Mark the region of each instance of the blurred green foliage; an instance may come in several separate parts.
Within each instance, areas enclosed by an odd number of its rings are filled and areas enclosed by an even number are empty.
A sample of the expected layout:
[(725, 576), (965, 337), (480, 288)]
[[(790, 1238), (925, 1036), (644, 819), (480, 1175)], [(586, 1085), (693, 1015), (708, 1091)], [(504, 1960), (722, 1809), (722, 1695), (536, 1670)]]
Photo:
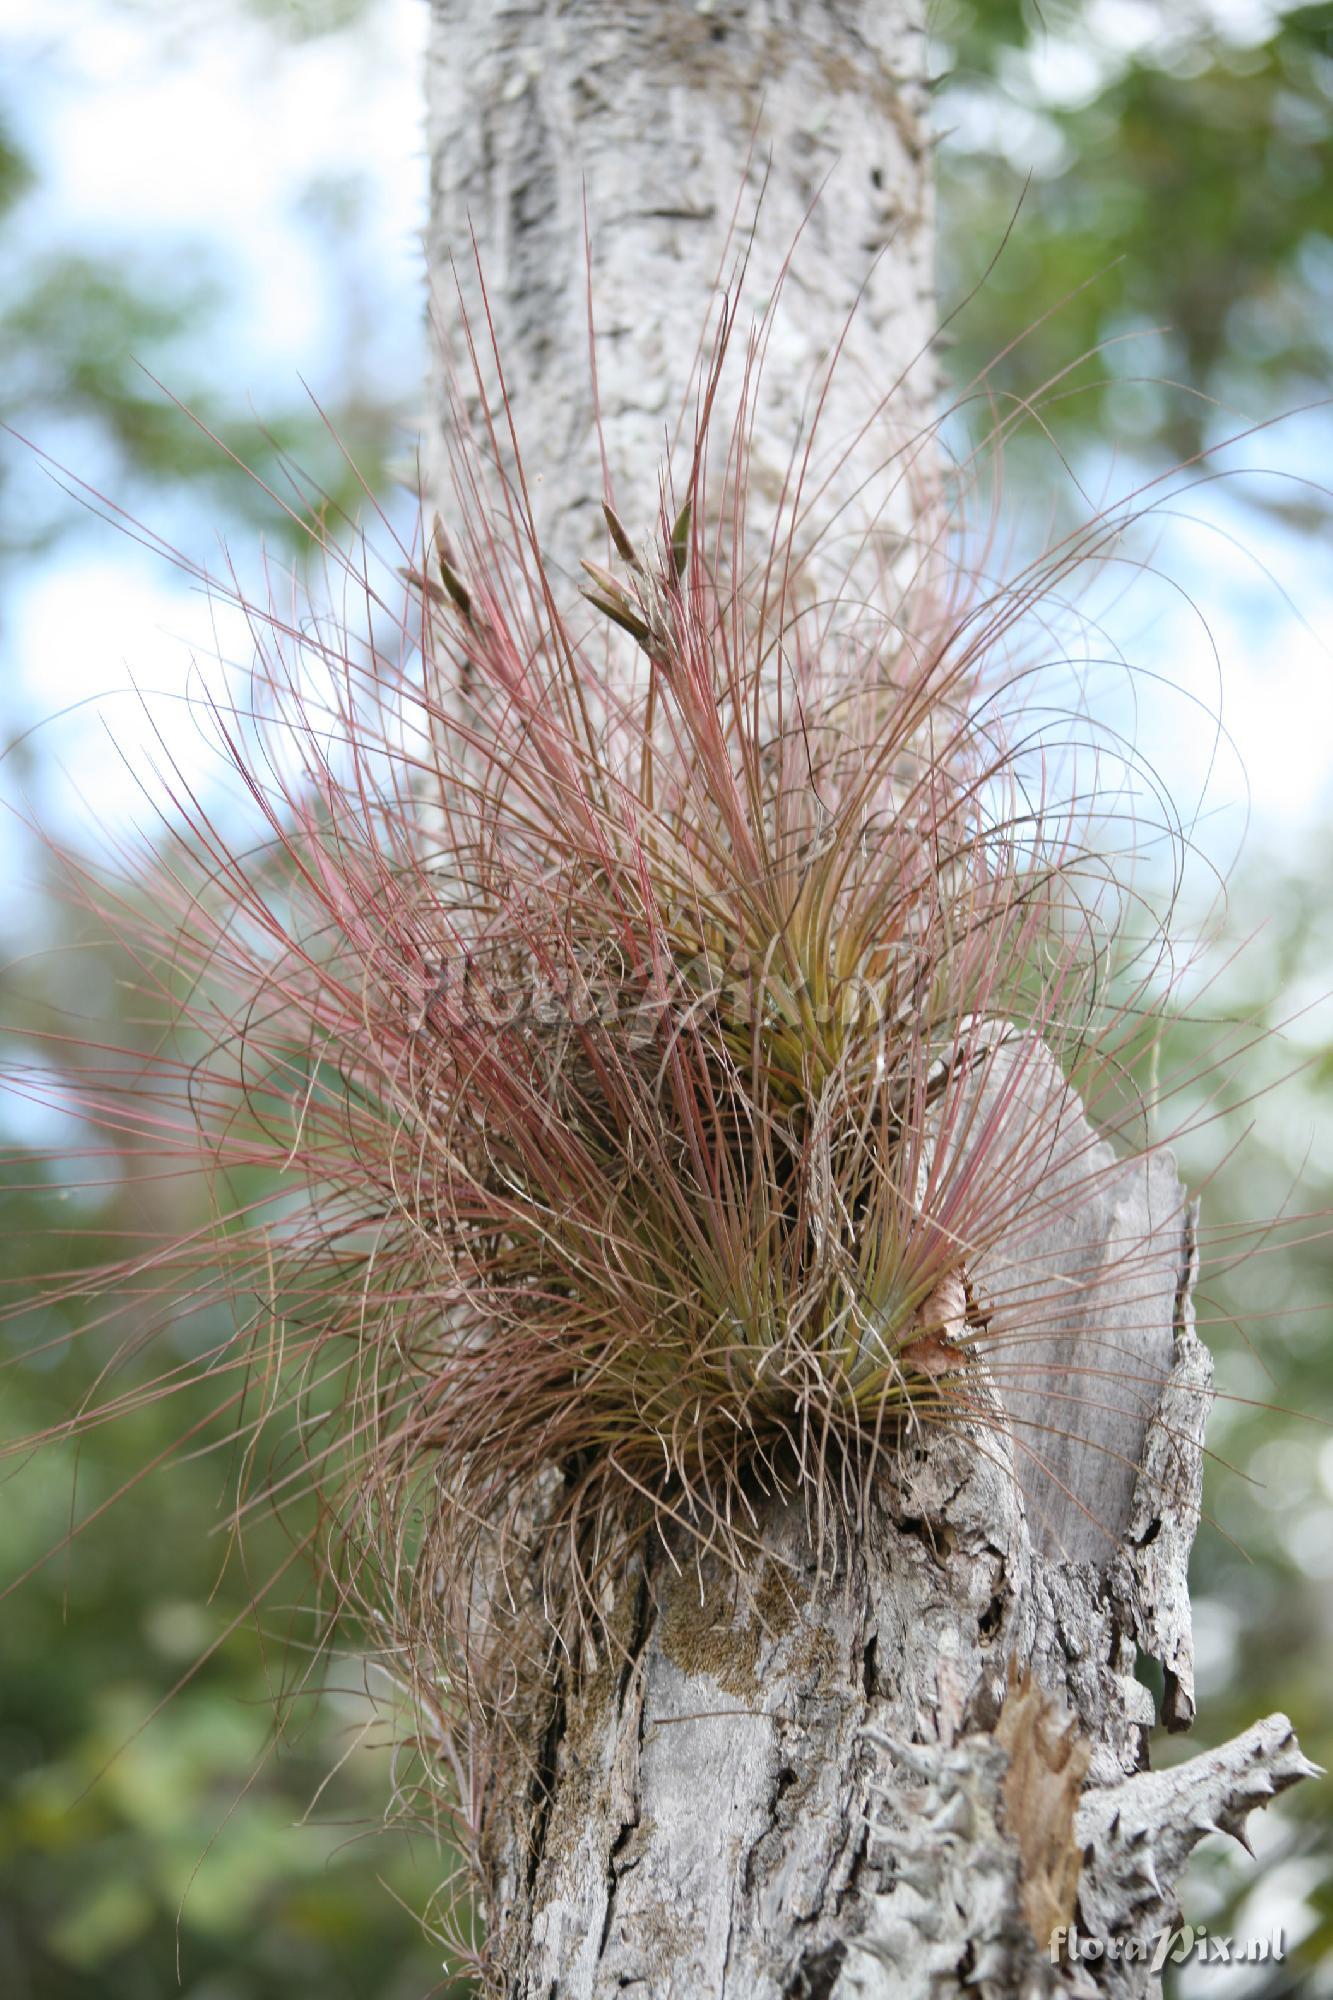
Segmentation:
[[(274, 506), (274, 492), (304, 520), (311, 490), (323, 494), (322, 512), (354, 518), (364, 504), (364, 487), (382, 491), (415, 383), (346, 381), (335, 407), (323, 411), (295, 378), (254, 400), (250, 384), (229, 377), (226, 360), (239, 275), (209, 234), (207, 216), (188, 229), (165, 225), (138, 241), (131, 226), (100, 237), (71, 223), (66, 238), (32, 234), (26, 210), (42, 194), (42, 173), (16, 132), (25, 68), (16, 62), (0, 73), (0, 420), (94, 482), (120, 510), (181, 510), (192, 500), (210, 546), (219, 526), (261, 528), (271, 543), (304, 549), (303, 529)], [(198, 0), (182, 8), (146, 0), (105, 0), (106, 12), (142, 13), (153, 26), (161, 64), (190, 57), (192, 36), (243, 9), (268, 26), (276, 46), (337, 33), (362, 19), (373, 0)], [(80, 531), (84, 525), (59, 488), (33, 481), (27, 460), (11, 451), (0, 457), (0, 574)], [(326, 289), (344, 321), (343, 344), (355, 349), (365, 308), (362, 283), (348, 255), (359, 175), (351, 163), (338, 213), (327, 185), (313, 172), (303, 199), (331, 279)]]
[[(243, 1493), (241, 1441), (264, 1463), (268, 1445), (246, 1431), (256, 1399), (238, 1405), (236, 1370), (199, 1365), (227, 1351), (238, 1312), (203, 1273), (195, 1305), (170, 1320), (104, 1282), (78, 1283), (146, 1232), (186, 1232), (208, 1219), (212, 1197), (203, 1174), (152, 1178), (134, 1140), (107, 1144), (80, 1125), (55, 1143), (56, 1166), (22, 1141), (23, 1112), (6, 1105), (0, 1168), (0, 1387), (5, 1439), (50, 1437), (83, 1405), (125, 1399), (116, 1419), (0, 1464), (0, 1589), (12, 1585), (0, 1616), (0, 1953), (4, 2000), (151, 2000), (177, 1990), (194, 2000), (256, 2000), (307, 1992), (353, 2000), (414, 2000), (457, 1992), (442, 1947), (417, 1926), (450, 1867), (450, 1852), (416, 1814), (391, 1814), (391, 1689), (372, 1663), (325, 1646), (328, 1599), (303, 1540), (319, 1523), (312, 1504), (255, 1513), (240, 1538), (223, 1521)], [(2, 980), (6, 1028), (90, 1032), (129, 990), (134, 967), (63, 904), (55, 873), (43, 881), (40, 949), (8, 966)], [(151, 1010), (120, 1008), (123, 1046), (147, 1050), (162, 1032)]]
[(1059, 412), (1046, 411), (1062, 444), (1073, 447), (1114, 438), (1124, 447), (1182, 460), (1241, 427), (1328, 394), (1333, 335), (1333, 5), (1224, 8), (1199, 0), (939, 0), (934, 10), (940, 150), (941, 297), (948, 306), (986, 279), (978, 303), (961, 317), (947, 367), (957, 385), (988, 369), (997, 352), (1029, 328), (1019, 347), (987, 375), (996, 392), (1025, 395), (1062, 376)]
[[(314, 1607), (294, 1570), (255, 1634), (250, 1592), (288, 1548), (275, 1523), (257, 1526), (247, 1567), (224, 1559), (216, 1525), (227, 1494), (225, 1453), (189, 1456), (131, 1491), (5, 1600), (0, 1636), (0, 1954), (6, 2000), (291, 2000), (294, 1995), (400, 2000), (444, 1990), (440, 1950), (413, 1927), (448, 1862), (426, 1838), (379, 1831), (391, 1773), (375, 1727), (352, 1661), (333, 1666), (338, 1696), (295, 1701), (282, 1743), (273, 1749), (274, 1689), (298, 1670)], [(1333, 345), (1333, 6), (1230, 10), (1138, 0), (937, 0), (943, 297), (984, 288), (951, 329), (950, 377), (1021, 396), (1072, 369), (1046, 418), (1073, 454), (1114, 440), (1149, 459), (1182, 456), (1237, 425), (1325, 391)], [(1333, 1372), (1333, 1253), (1315, 1225), (1294, 1225), (1234, 1274), (1205, 1276), (1200, 1306), (1224, 1387), (1252, 1402), (1219, 1403), (1209, 1436), (1216, 1455), (1194, 1567), (1204, 1693), (1196, 1741), (1218, 1741), (1273, 1707), (1292, 1714), (1309, 1755), (1333, 1764), (1327, 1680), (1333, 1461), (1327, 1434), (1264, 1405), (1313, 1413)], [(190, 500), (225, 528), (252, 520), (284, 533), (271, 503), (147, 378), (142, 363), (270, 483), (289, 454), (353, 512), (360, 494), (318, 413), (295, 397), (253, 414), (237, 396), (219, 346), (230, 281), (200, 236), (135, 252), (54, 241), (5, 261), (0, 416), (34, 434), (69, 425), (119, 502)], [(1292, 1960), (1245, 1988), (1257, 2000), (1333, 1990), (1333, 1878), (1326, 1845), (1327, 1792), (1304, 1786), (1268, 1818), (1261, 1869), (1219, 1840), (1196, 1863), (1186, 1914), (1216, 1930), (1268, 1928), (1267, 1894), (1315, 1923)], [(20, 1575), (208, 1409), (207, 1385), (87, 1437), (75, 1459), (64, 1447), (10, 1473), (0, 1511), (0, 1579)], [(1327, 1143), (1309, 1166), (1292, 1146), (1277, 1089), (1271, 1116), (1238, 1101), (1184, 1152), (1214, 1224), (1279, 1212), (1303, 1169), (1300, 1208), (1333, 1206)], [(35, 1288), (54, 1270), (96, 1262), (129, 1220), (120, 1188), (97, 1200), (52, 1183), (20, 1149), (0, 1198), (8, 1285)], [(1333, 952), (1318, 856), (1301, 873), (1255, 865), (1271, 933), (1224, 989), (1227, 1013), (1278, 1019), (1284, 991), (1326, 976)], [(12, 1438), (59, 1422), (87, 1389), (100, 1336), (78, 1332), (74, 1308), (52, 1308), (5, 1333), (4, 1430)], [(242, 7), (283, 42), (338, 32), (375, 0), (208, 0), (211, 15)], [(398, 403), (350, 388), (329, 416), (373, 487), (384, 479)], [(35, 509), (0, 485), (0, 557), (31, 559), (71, 529), (63, 501)], [(0, 220), (21, 218), (37, 172), (7, 120), (0, 82)], [(1314, 1046), (1299, 1097), (1306, 1122), (1330, 1131), (1333, 1055)], [(336, 247), (341, 203), (356, 201), (356, 161), (340, 189), (311, 187), (312, 212)], [(1273, 1043), (1248, 1058), (1238, 1098), (1276, 1080), (1284, 1058)], [(138, 0), (166, 37), (188, 34), (191, 11)], [(1209, 1031), (1180, 1029), (1182, 1054)], [(300, 1642), (282, 1667), (282, 1631)]]
[[(239, 1551), (218, 1530), (234, 1476), (217, 1385), (206, 1380), (9, 1471), (0, 1519), (0, 1568), (6, 1583), (56, 1552), (4, 1602), (0, 1726), (0, 1958), (8, 2000), (152, 2000), (178, 1990), (193, 2000), (256, 2000), (299, 1993), (396, 2000), (455, 1990), (443, 1974), (444, 1950), (419, 1935), (416, 1923), (448, 1866), (431, 1836), (381, 1825), (389, 1793), (388, 1732), (356, 1660), (311, 1658), (318, 1614), (303, 1558), (294, 1562), (256, 1614), (251, 1600), (291, 1556), (294, 1521), (253, 1523)], [(7, 1259), (5, 1295), (109, 1255), (134, 1206), (116, 1191), (98, 1200), (63, 1189), (21, 1158), (10, 1163), (0, 1205)], [(28, 1436), (60, 1423), (79, 1402), (111, 1344), (87, 1323), (92, 1307), (62, 1304), (5, 1329), (5, 1431)], [(129, 1482), (104, 1519), (62, 1547), (72, 1525), (92, 1516)], [(139, 1482), (138, 1473), (181, 1436), (191, 1446)]]
[[(1200, 1659), (1199, 1719), (1189, 1737), (1157, 1741), (1156, 1761), (1173, 1761), (1238, 1734), (1260, 1716), (1277, 1710), (1291, 1717), (1308, 1758), (1333, 1770), (1333, 1721), (1328, 1670), (1333, 1633), (1333, 1254), (1333, 1053), (1291, 1014), (1329, 986), (1333, 925), (1319, 882), (1332, 856), (1323, 845), (1305, 877), (1257, 853), (1238, 883), (1228, 925), (1232, 939), (1252, 938), (1201, 1021), (1178, 1027), (1163, 1050), (1163, 1074), (1180, 1064), (1201, 1079), (1181, 1100), (1202, 1122), (1177, 1149), (1184, 1178), (1203, 1193), (1203, 1256), (1196, 1304), (1201, 1332), (1214, 1352), (1219, 1395), (1209, 1418), (1203, 1519), (1191, 1563), (1191, 1586)], [(1259, 1863), (1224, 1837), (1204, 1843), (1191, 1866), (1183, 1897), (1186, 1918), (1219, 1934), (1263, 1937), (1279, 1922), (1289, 1925), (1290, 1960), (1246, 1984), (1244, 1993), (1274, 2000), (1333, 1991), (1333, 1844), (1326, 1782), (1302, 1785), (1249, 1824)], [(1242, 1051), (1219, 1080), (1211, 1065), (1226, 1048)]]
[[(130, 267), (80, 250), (53, 251), (28, 263), (23, 289), (0, 315), (0, 338), (11, 356), (0, 419), (27, 430), (37, 443), (55, 427), (64, 438), (72, 425), (94, 435), (108, 493), (118, 506), (145, 491), (170, 505), (173, 489), (190, 489), (207, 515), (262, 526), (272, 538), (304, 550), (305, 532), (274, 507), (273, 491), (302, 513), (287, 467), (300, 467), (336, 512), (354, 515), (363, 501), (361, 479), (382, 485), (391, 411), (351, 405), (339, 409), (335, 435), (311, 403), (274, 408), (259, 416), (228, 401), (225, 390), (200, 378), (189, 352), (209, 320), (226, 303), (226, 287), (198, 247)], [(33, 557), (71, 529), (71, 514), (63, 495), (53, 489), (44, 508), (5, 511), (0, 486), (0, 558)]]

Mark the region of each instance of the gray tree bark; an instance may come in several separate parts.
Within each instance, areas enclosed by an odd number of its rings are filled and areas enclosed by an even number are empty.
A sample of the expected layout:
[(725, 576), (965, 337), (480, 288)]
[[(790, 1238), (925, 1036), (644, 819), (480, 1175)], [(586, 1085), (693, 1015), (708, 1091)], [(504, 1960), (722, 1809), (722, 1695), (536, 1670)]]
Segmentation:
[[(1162, 1665), (1165, 1726), (1183, 1729), (1194, 1715), (1187, 1565), (1198, 1516), (1209, 1359), (1192, 1325), (1193, 1219), (1168, 1153), (1118, 1162), (1049, 1061), (1030, 1063), (1020, 1115), (1050, 1132), (1045, 1171), (976, 1272), (992, 1317), (994, 1421), (909, 1437), (859, 1536), (820, 1561), (799, 1511), (769, 1507), (762, 1557), (744, 1577), (648, 1555), (606, 1609), (616, 1644), (576, 1662), (552, 1645), (515, 1721), (528, 1775), (488, 1808), (483, 1890), (498, 1988), (516, 2000), (584, 2000), (617, 1993), (744, 2000), (1160, 1991), (1159, 1976), (1141, 1956), (1058, 1963), (1049, 1939), (1062, 1922), (1103, 1938), (1142, 1942), (1175, 1921), (1174, 1883), (1191, 1848), (1308, 1769), (1282, 1717), (1169, 1773), (1146, 1770), (1154, 1701), (1135, 1674), (1140, 1654)], [(845, 330), (822, 434), (853, 449), (828, 490), (873, 569), (895, 561), (929, 478), (931, 201), (919, 0), (435, 0), (429, 78), (432, 292), (446, 355), (437, 383), (441, 436), (448, 424), (448, 367), (469, 398), (463, 314), (479, 337), (484, 397), (499, 399), (470, 236), (481, 250), (489, 310), (545, 548), (572, 578), (581, 556), (602, 554), (602, 475), (588, 362), (584, 214), (586, 189), (603, 440), (621, 517), (644, 532), (693, 389), (701, 325), (729, 272), (722, 249), (737, 200), (757, 313), (796, 243), (769, 346), (752, 478), (756, 505), (775, 504), (803, 412)]]
[[(748, 486), (755, 505), (777, 500), (798, 434), (841, 333), (847, 334), (820, 429), (836, 456), (853, 446), (825, 513), (844, 507), (828, 560), (850, 567), (861, 536), (911, 527), (910, 471), (932, 411), (932, 197), (926, 117), (924, 20), (918, 0), (571, 0), (435, 0), (427, 95), (432, 193), (428, 270), (442, 357), (435, 405), (447, 425), (449, 367), (470, 402), (473, 372), (459, 329), (464, 312), (473, 327), (491, 413), (499, 409), (499, 387), (472, 245), (481, 252), (489, 312), (531, 484), (544, 552), (578, 581), (580, 558), (603, 549), (603, 487), (589, 362), (585, 198), (592, 249), (599, 399), (607, 462), (620, 514), (636, 537), (653, 527), (664, 463), (690, 435), (704, 326), (748, 248), (747, 303), (757, 318), (788, 269), (763, 362), (765, 422), (756, 429)], [(733, 400), (745, 359), (744, 335), (733, 344), (721, 406)]]

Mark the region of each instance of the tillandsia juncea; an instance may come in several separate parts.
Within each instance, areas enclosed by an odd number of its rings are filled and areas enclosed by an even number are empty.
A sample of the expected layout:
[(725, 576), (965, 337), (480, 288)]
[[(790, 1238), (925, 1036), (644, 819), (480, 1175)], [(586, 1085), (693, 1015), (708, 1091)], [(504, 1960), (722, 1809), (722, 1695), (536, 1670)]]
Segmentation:
[[(398, 1658), (456, 1771), (463, 1831), (481, 1837), (467, 1730), (502, 1716), (518, 1665), (488, 1615), (532, 1586), (564, 1645), (613, 1645), (601, 1615), (617, 1581), (651, 1544), (678, 1563), (753, 1560), (768, 1499), (794, 1495), (821, 1543), (855, 1531), (904, 1438), (943, 1423), (1011, 1439), (1020, 1468), (1042, 1469), (1114, 1392), (1149, 1411), (1164, 1375), (1133, 1343), (1132, 1311), (1051, 1372), (1072, 1285), (1096, 1296), (1096, 1270), (1020, 1271), (1022, 1246), (1165, 1144), (1156, 1115), (1172, 1079), (1141, 1089), (1168, 1004), (1166, 943), (1136, 889), (1121, 748), (1103, 758), (1078, 706), (1043, 708), (1042, 613), (1152, 499), (1101, 517), (1001, 583), (960, 555), (947, 514), (930, 506), (885, 569), (885, 603), (831, 600), (816, 586), (802, 497), (807, 438), (777, 507), (748, 494), (744, 448), (757, 382), (721, 417), (723, 331), (685, 465), (654, 494), (606, 497), (606, 546), (577, 597), (545, 562), (520, 463), (493, 429), (458, 433), (451, 519), (423, 508), (421, 534), (387, 566), (311, 533), (365, 621), (209, 578), (249, 619), (257, 663), (244, 692), (215, 687), (204, 713), (249, 805), (247, 834), (221, 823), (168, 761), (157, 773), (161, 834), (110, 863), (63, 859), (65, 887), (118, 942), (157, 1034), (147, 1049), (86, 1051), (61, 1082), (62, 1102), (163, 1171), (198, 1164), (214, 1177), (217, 1225), (74, 1282), (146, 1331), (223, 1296), (252, 1304), (201, 1359), (244, 1444), (234, 1518), (316, 1492), (328, 1510), (317, 1536), (341, 1598)], [(1153, 1287), (1153, 1244), (1116, 1244), (1121, 1297)], [(1028, 1495), (1113, 1532), (1063, 1474)], [(73, 1425), (114, 1415), (124, 1399), (107, 1387)], [(1097, 1126), (1069, 1139), (1071, 1103)]]

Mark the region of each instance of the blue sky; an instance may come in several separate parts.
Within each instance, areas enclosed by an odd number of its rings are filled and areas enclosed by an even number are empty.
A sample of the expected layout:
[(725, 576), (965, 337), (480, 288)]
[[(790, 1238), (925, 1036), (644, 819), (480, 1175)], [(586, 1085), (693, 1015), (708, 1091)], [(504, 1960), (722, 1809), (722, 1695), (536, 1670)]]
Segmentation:
[[(420, 87), (427, 11), (421, 0), (378, 0), (358, 26), (294, 45), (228, 7), (184, 9), (176, 33), (163, 13), (85, 0), (9, 0), (7, 31), (21, 141), (40, 164), (40, 183), (11, 226), (3, 264), (11, 269), (31, 243), (162, 249), (202, 245), (227, 282), (231, 302), (209, 336), (225, 347), (201, 359), (261, 406), (296, 397), (300, 378), (331, 394), (359, 370), (411, 410), (424, 350), (419, 240), (426, 200)], [(1206, 841), (1219, 864), (1235, 849), (1248, 786), (1257, 848), (1293, 851), (1323, 824), (1333, 771), (1333, 686), (1327, 637), (1333, 592), (1308, 541), (1244, 502), (1245, 481), (1233, 480), (1187, 502), (1199, 525), (1162, 523), (1156, 562), (1172, 580), (1111, 589), (1107, 624), (1121, 652), (1174, 681), (1203, 706), (1197, 710), (1140, 680), (1137, 731), (1180, 797), (1197, 795), (1210, 749), (1203, 711), (1219, 708), (1239, 754), (1226, 750), (1211, 772)], [(6, 604), (3, 732), (7, 737), (72, 702), (92, 705), (41, 735), (40, 805), (64, 830), (82, 819), (89, 797), (110, 818), (136, 810), (137, 785), (105, 752), (108, 724), (131, 762), (148, 726), (129, 685), (178, 695), (214, 641), (210, 608), (161, 564), (108, 531), (32, 566)], [(1294, 418), (1230, 455), (1231, 461), (1318, 475), (1324, 427)], [(353, 258), (331, 269), (308, 194), (312, 181), (326, 189), (355, 185)], [(1042, 59), (1054, 101), (1079, 88), (1078, 52), (1051, 46)], [(181, 702), (168, 700), (158, 716), (174, 749), (189, 761), (197, 735)], [(1107, 48), (1114, 51), (1146, 11), (1120, 0), (1107, 8)], [(351, 341), (347, 303), (329, 294), (350, 267), (366, 299)], [(1099, 493), (1131, 482), (1134, 469), (1098, 467), (1088, 482)], [(77, 450), (78, 437), (41, 441)], [(171, 539), (172, 520), (152, 523)]]

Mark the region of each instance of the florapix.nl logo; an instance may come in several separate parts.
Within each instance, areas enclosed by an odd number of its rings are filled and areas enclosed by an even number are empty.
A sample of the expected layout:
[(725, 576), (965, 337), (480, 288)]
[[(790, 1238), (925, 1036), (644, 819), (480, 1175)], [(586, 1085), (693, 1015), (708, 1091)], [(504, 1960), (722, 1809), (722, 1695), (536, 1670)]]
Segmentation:
[(1146, 1963), (1155, 1974), (1168, 1963), (1251, 1964), (1282, 1961), (1285, 1957), (1285, 1934), (1278, 1929), (1266, 1937), (1244, 1939), (1222, 1934), (1210, 1934), (1205, 1927), (1185, 1924), (1142, 1937), (1094, 1937), (1081, 1934), (1076, 1928), (1061, 1926), (1050, 1932), (1049, 1953), (1051, 1963)]

